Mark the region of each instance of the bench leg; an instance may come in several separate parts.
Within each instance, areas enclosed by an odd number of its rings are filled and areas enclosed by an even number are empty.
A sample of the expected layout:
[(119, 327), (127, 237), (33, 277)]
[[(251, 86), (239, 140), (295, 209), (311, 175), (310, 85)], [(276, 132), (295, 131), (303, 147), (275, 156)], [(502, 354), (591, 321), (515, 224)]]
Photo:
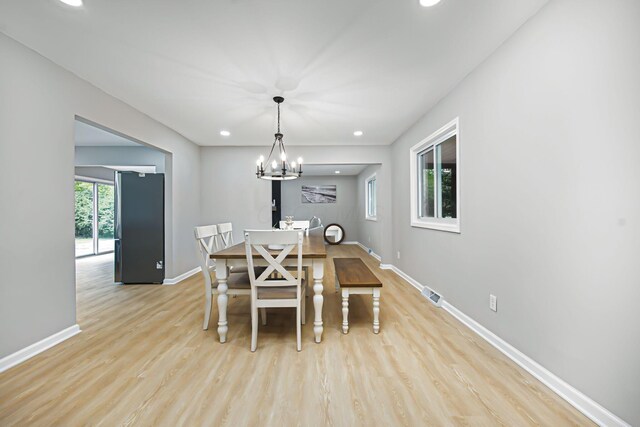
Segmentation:
[(378, 334), (380, 329), (379, 319), (380, 305), (380, 289), (373, 289), (373, 331), (376, 334)]
[(348, 289), (343, 288), (342, 291), (342, 309), (343, 317), (342, 330), (345, 335), (346, 333), (347, 335), (349, 326), (348, 325), (348, 314), (349, 310), (348, 305), (349, 294)]

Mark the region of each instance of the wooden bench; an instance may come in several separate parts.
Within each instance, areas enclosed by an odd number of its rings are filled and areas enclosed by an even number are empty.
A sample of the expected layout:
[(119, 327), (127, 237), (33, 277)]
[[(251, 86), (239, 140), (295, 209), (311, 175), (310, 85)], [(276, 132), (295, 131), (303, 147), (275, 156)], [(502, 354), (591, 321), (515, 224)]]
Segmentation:
[(347, 334), (349, 329), (348, 320), (349, 304), (348, 300), (350, 294), (371, 294), (373, 298), (373, 332), (377, 334), (380, 329), (379, 319), (380, 305), (379, 303), (382, 284), (379, 280), (364, 263), (360, 258), (334, 258), (334, 263), (336, 275), (336, 285), (342, 289), (342, 306), (343, 320), (342, 329), (344, 334)]

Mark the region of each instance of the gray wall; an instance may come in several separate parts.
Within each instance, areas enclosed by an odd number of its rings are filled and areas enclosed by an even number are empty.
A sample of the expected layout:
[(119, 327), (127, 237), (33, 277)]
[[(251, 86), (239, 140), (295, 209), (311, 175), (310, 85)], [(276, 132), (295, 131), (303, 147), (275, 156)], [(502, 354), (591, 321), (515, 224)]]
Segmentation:
[[(381, 192), (380, 187), (385, 187), (384, 182), (389, 180), (381, 170), (381, 165), (370, 165), (357, 176), (357, 216), (358, 234), (360, 243), (371, 249), (375, 253), (380, 255), (385, 246), (392, 247), (389, 243), (389, 239), (384, 239), (383, 227), (386, 211), (390, 209), (389, 203), (390, 197), (381, 199)], [(377, 219), (374, 221), (366, 219), (366, 180), (374, 174), (376, 174), (377, 198)], [(391, 236), (390, 230), (387, 229), (386, 236)], [(392, 262), (388, 258), (385, 262)]]
[[(358, 202), (357, 193), (357, 176), (314, 176), (282, 182), (282, 219), (288, 215), (293, 215), (296, 220), (306, 220), (315, 215), (321, 219), (324, 226), (334, 223), (340, 224), (345, 229), (345, 241), (358, 241), (358, 230), (357, 207)], [(336, 185), (337, 194), (336, 203), (316, 204), (302, 203), (301, 190), (302, 185)]]
[(232, 222), (234, 227), (234, 238), (236, 242), (243, 240), (242, 234), (244, 229), (271, 229), (271, 182), (257, 179), (255, 175), (255, 161), (265, 150), (255, 147), (200, 147), (201, 204), (200, 224), (204, 225), (225, 222)]
[[(401, 258), (393, 261), (402, 271), (443, 294), (446, 300), (564, 380), (633, 425), (640, 425), (640, 323), (637, 306), (640, 299), (640, 152), (640, 109), (640, 1), (559, 0), (551, 2), (393, 145), (393, 233)], [(455, 117), (460, 116), (461, 168), (461, 235), (410, 227), (408, 159), (409, 148)], [(498, 313), (488, 310), (489, 293), (498, 296)]]
[(185, 138), (129, 106), (107, 94), (4, 35), (0, 34), (0, 179), (4, 183), (0, 188), (0, 270), (3, 276), (0, 286), (0, 357), (5, 356), (75, 324), (74, 189), (74, 119), (78, 115), (141, 141), (145, 141), (173, 154), (171, 163), (165, 166), (173, 172), (173, 233), (169, 237), (172, 252), (167, 255), (168, 277), (194, 268), (197, 263), (191, 228), (199, 221), (199, 148)]
[[(234, 223), (234, 238), (238, 241), (242, 239), (242, 230), (249, 228), (271, 228), (271, 183), (255, 178), (255, 161), (259, 156), (268, 154), (269, 147), (228, 147), (223, 147), (200, 147), (201, 161), (200, 167), (201, 181), (201, 211), (200, 220), (201, 224), (210, 224), (229, 221)], [(333, 147), (329, 150), (322, 146), (287, 146), (289, 155), (294, 158), (301, 156), (307, 161), (317, 164), (380, 164), (380, 175), (382, 179), (379, 184), (378, 195), (381, 200), (391, 200), (391, 180), (383, 178), (390, 175), (390, 146), (341, 146)], [(390, 229), (391, 225), (391, 208), (389, 203), (379, 207), (378, 215), (380, 227)], [(391, 258), (391, 244), (381, 247), (379, 254), (386, 260)], [(359, 232), (360, 226), (356, 224), (353, 228)], [(353, 236), (353, 231), (349, 230), (349, 236)], [(346, 238), (350, 240), (360, 240), (359, 234), (358, 239)]]

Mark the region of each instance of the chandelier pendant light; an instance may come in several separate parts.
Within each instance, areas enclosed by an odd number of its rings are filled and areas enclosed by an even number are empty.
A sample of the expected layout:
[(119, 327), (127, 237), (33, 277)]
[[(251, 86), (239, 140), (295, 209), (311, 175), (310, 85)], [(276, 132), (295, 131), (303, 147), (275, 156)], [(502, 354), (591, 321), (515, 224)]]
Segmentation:
[(286, 151), (284, 146), (283, 135), (280, 130), (280, 105), (285, 99), (279, 95), (273, 98), (277, 105), (277, 132), (268, 157), (265, 160), (264, 156), (260, 156), (256, 163), (257, 166), (256, 173), (257, 178), (268, 180), (290, 180), (298, 178), (302, 175), (302, 158), (298, 158), (296, 162), (289, 162)]

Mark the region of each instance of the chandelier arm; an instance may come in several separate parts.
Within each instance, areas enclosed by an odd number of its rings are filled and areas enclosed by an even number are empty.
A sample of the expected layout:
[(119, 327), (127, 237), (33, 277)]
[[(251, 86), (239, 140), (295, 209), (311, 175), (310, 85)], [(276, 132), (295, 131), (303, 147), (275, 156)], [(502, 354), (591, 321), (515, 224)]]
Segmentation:
[[(282, 139), (280, 141), (280, 145), (282, 153), (284, 153), (285, 155), (286, 156), (286, 150), (284, 146), (284, 143)], [(284, 158), (286, 159), (285, 161), (287, 165), (289, 164), (288, 157), (286, 157)]]
[(268, 164), (276, 144), (277, 140), (277, 138), (272, 145), (270, 152), (265, 162), (265, 164), (269, 165)]

